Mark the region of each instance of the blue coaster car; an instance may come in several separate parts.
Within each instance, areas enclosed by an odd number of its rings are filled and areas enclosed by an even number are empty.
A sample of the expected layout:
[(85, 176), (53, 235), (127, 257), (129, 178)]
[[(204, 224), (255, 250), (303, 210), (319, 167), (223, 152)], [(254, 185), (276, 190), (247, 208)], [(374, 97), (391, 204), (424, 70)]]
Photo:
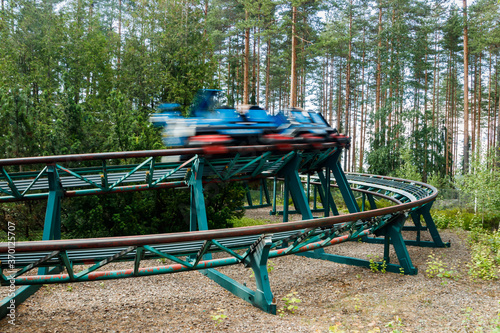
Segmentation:
[(189, 111), (189, 117), (182, 117), (178, 104), (161, 104), (158, 112), (150, 117), (150, 121), (156, 126), (163, 126), (163, 143), (169, 147), (203, 147), (233, 145), (282, 144), (297, 142), (308, 142), (308, 143), (333, 141), (348, 145), (349, 138), (338, 134), (336, 130), (331, 128), (321, 114), (312, 112), (306, 112), (296, 108), (290, 110), (288, 118), (282, 112), (272, 117), (260, 107), (247, 105), (239, 107), (238, 110), (224, 105), (220, 90), (205, 89), (198, 92)]
[(191, 147), (215, 145), (240, 144), (246, 144), (250, 145), (288, 141), (294, 139), (280, 134), (274, 118), (270, 116), (262, 109), (256, 106), (243, 107), (239, 110), (223, 105), (220, 90), (206, 89), (199, 91), (190, 110), (190, 117), (182, 117), (180, 112), (163, 107), (162, 112), (151, 116), (150, 120), (158, 126), (164, 126), (163, 137), (164, 144), (169, 147)]
[(282, 134), (295, 137), (296, 142), (337, 142), (343, 144), (348, 144), (351, 140), (344, 135), (338, 133), (336, 129), (332, 128), (320, 113), (305, 111), (299, 108), (293, 108), (288, 111), (289, 116), (287, 117), (283, 112), (279, 112), (275, 117), (277, 123), (280, 123), (281, 131)]

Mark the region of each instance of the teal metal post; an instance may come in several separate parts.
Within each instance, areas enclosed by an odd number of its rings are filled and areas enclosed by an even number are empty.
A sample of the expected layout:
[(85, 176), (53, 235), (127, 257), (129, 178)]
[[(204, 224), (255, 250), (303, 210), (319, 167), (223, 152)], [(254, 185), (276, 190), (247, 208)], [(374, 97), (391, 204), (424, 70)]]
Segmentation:
[[(201, 270), (199, 271), (224, 288), (259, 308), (271, 314), (276, 314), (276, 307), (270, 287), (267, 271), (267, 262), (270, 249), (272, 245), (272, 239), (271, 235), (267, 235), (259, 240), (248, 255), (244, 263), (253, 269), (256, 280), (257, 290), (252, 290), (214, 269)], [(203, 195), (203, 186), (202, 181), (204, 162), (204, 158), (199, 158), (193, 163), (192, 172), (188, 183), (191, 189), (191, 231), (195, 231), (197, 224), (199, 230), (208, 230), (205, 202)], [(209, 252), (202, 257), (206, 260), (212, 259), (212, 255)]]
[(208, 230), (208, 225), (206, 213), (205, 204), (203, 193), (203, 187), (202, 180), (204, 164), (204, 158), (197, 158), (193, 164), (192, 171), (188, 184), (190, 186), (191, 194), (191, 198), (190, 231), (203, 230)]
[(270, 215), (275, 215), (277, 211), (277, 206), (276, 208), (277, 202), (277, 177), (274, 177), (273, 182), (273, 202), (272, 207), (273, 207), (271, 211), (270, 210)]
[(247, 182), (245, 182), (246, 195), (248, 206), (249, 208), (253, 207), (253, 203), (251, 195), (250, 189)]
[[(402, 215), (376, 233), (385, 237), (381, 240), (384, 245), (384, 257), (385, 263), (377, 263), (380, 265), (386, 265), (386, 271), (396, 273), (403, 273), (407, 275), (414, 275), (418, 272), (417, 268), (413, 266), (404, 241), (401, 234), (401, 230), (406, 217)], [(370, 268), (369, 267), (374, 264), (368, 260), (325, 253), (315, 253), (305, 252), (303, 256), (345, 264)], [(392, 242), (392, 244), (399, 261), (399, 265), (389, 263), (389, 247)]]
[[(298, 174), (298, 168), (301, 158), (300, 154), (297, 154), (279, 171), (278, 176), (285, 178), (285, 194), (290, 193), (293, 201), (296, 206), (297, 211), (301, 213), (303, 220), (308, 220), (313, 218), (312, 213), (305, 195), (304, 190), (300, 178)], [(288, 221), (288, 204), (287, 200), (288, 194), (285, 198), (284, 209), (284, 217), (283, 221), (285, 222)]]
[(417, 268), (412, 265), (411, 259), (407, 250), (406, 245), (401, 233), (404, 224), (407, 217), (403, 215), (399, 217), (397, 222), (390, 225), (387, 232), (386, 237), (390, 237), (390, 240), (392, 243), (397, 256), (401, 267), (404, 271), (404, 274), (413, 275), (417, 274), (418, 271)]
[(313, 210), (316, 210), (317, 208), (317, 191), (318, 187), (319, 186), (315, 185), (313, 187)]
[(324, 190), (324, 194), (320, 193), (320, 197), (321, 196), (324, 203), (324, 207), (325, 217), (329, 216), (329, 211), (331, 210), (334, 216), (339, 215), (339, 213), (331, 193), (330, 188), (329, 168), (326, 168), (326, 178), (322, 171), (318, 171), (317, 173)]
[(339, 149), (328, 159), (327, 164), (332, 171), (335, 178), (340, 191), (343, 197), (345, 203), (350, 214), (351, 213), (355, 213), (360, 211), (357, 203), (353, 193), (350, 187), (346, 177), (342, 169), (339, 160), (343, 149)]
[[(47, 175), (49, 187), (49, 192), (46, 211), (42, 240), (53, 240), (61, 238), (61, 198), (63, 197), (63, 193), (58, 174), (55, 165), (49, 165), (47, 169)], [(16, 290), (13, 297), (5, 297), (0, 303), (0, 319), (10, 314), (15, 313), (15, 307), (23, 302), (43, 286), (41, 285), (28, 285), (20, 287)], [(61, 267), (43, 267), (38, 269), (38, 275), (55, 274), (61, 271)]]
[[(449, 247), (450, 243), (448, 242), (444, 243), (441, 238), (434, 222), (430, 213), (433, 202), (429, 202), (431, 203), (426, 204), (420, 208), (412, 212), (411, 216), (416, 228), (417, 232), (417, 237), (416, 241), (406, 240), (406, 244), (427, 247)], [(433, 240), (432, 242), (420, 240), (420, 230), (425, 230), (427, 228)], [(423, 217), (426, 225), (426, 227), (422, 227), (420, 220), (421, 215)]]
[(267, 206), (271, 205), (269, 191), (267, 185), (267, 180), (265, 179), (261, 179), (261, 185), (264, 191), (264, 192), (266, 203)]
[(272, 314), (276, 314), (276, 302), (271, 291), (267, 269), (267, 263), (269, 254), (272, 244), (272, 235), (264, 235), (258, 240), (253, 248), (243, 262), (246, 267), (251, 267), (254, 273), (257, 287), (255, 291), (243, 285), (214, 269), (208, 269), (206, 275), (228, 291), (268, 313)]
[(307, 177), (307, 185), (306, 189), (307, 201), (309, 205), (310, 197), (310, 175), (308, 172)]
[(371, 211), (372, 210), (377, 209), (377, 206), (375, 201), (373, 195), (368, 193), (367, 196), (370, 206)]

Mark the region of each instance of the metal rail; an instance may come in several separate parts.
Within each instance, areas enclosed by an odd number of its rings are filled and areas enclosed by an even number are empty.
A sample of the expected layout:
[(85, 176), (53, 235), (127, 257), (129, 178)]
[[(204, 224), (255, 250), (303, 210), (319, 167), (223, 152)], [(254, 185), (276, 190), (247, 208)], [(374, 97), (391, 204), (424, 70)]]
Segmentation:
[[(363, 266), (370, 265), (367, 260), (337, 256), (325, 253), (322, 249), (328, 246), (374, 234), (384, 238), (372, 238), (384, 243), (384, 257), (388, 271), (416, 274), (417, 270), (411, 263), (401, 232), (407, 216), (411, 215), (417, 226), (416, 216), (424, 215), (428, 226), (433, 223), (428, 210), (437, 195), (437, 190), (430, 185), (393, 178), (361, 174), (343, 174), (339, 161), (343, 147), (330, 143), (319, 145), (308, 145), (225, 147), (220, 155), (203, 155), (203, 149), (191, 149), (92, 154), (28, 158), (1, 160), (0, 202), (49, 198), (43, 241), (15, 243), (15, 259), (12, 263), (9, 243), (0, 243), (0, 258), (2, 270), (0, 281), (1, 285), (17, 284), (31, 287), (49, 283), (78, 282), (171, 273), (189, 270), (200, 270), (222, 286), (256, 306), (270, 313), (277, 313), (268, 279), (266, 265), (268, 258), (294, 254)], [(144, 190), (188, 185), (191, 192), (191, 232), (92, 239), (57, 240), (60, 224), (60, 198), (73, 196)], [(302, 215), (302, 221), (220, 230), (207, 230), (202, 184), (209, 182), (236, 181), (266, 177), (283, 178), (285, 186), (284, 220), (288, 219), (288, 195), (292, 196), (295, 207)], [(298, 173), (307, 174), (315, 173), (324, 192), (325, 217), (314, 219)], [(213, 269), (240, 263), (252, 268), (255, 274), (257, 290), (251, 290)], [(351, 214), (328, 216), (329, 210), (336, 211), (330, 190), (330, 172), (333, 176)], [(392, 200), (397, 205), (365, 211), (365, 195), (374, 209), (373, 195)], [(39, 172), (7, 172), (14, 167), (27, 164), (46, 165)], [(128, 261), (132, 263), (129, 269), (102, 271), (103, 266), (116, 261)], [(143, 159), (141, 163), (129, 165), (107, 165), (107, 160), (121, 160), (130, 158)], [(156, 161), (158, 156), (171, 156), (183, 153), (184, 160), (176, 163)], [(389, 263), (389, 244), (394, 246), (400, 265)], [(352, 192), (350, 184), (363, 195), (361, 210)], [(149, 259), (163, 259), (165, 264), (142, 267)], [(78, 166), (81, 161), (100, 162), (97, 166)], [(225, 253), (225, 258), (212, 259), (213, 252)], [(67, 273), (48, 272), (51, 266)], [(28, 275), (34, 268), (40, 268), (37, 275)], [(82, 272), (74, 269), (84, 264)]]

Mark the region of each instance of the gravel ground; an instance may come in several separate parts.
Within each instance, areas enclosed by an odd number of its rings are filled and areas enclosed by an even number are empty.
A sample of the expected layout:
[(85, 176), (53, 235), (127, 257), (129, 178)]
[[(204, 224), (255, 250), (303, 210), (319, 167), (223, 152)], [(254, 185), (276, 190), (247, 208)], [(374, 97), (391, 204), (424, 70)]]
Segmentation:
[[(198, 272), (190, 272), (122, 280), (44, 286), (33, 296), (17, 308), (16, 326), (10, 325), (5, 318), (0, 323), (0, 332), (63, 332), (76, 330), (88, 332), (227, 332), (459, 332), (492, 331), (497, 322), (500, 309), (500, 282), (473, 282), (468, 278), (466, 262), (470, 260), (465, 232), (441, 231), (442, 239), (451, 241), (451, 248), (441, 249), (407, 247), (413, 262), (419, 269), (419, 275), (407, 276), (390, 273), (373, 272), (367, 269), (297, 256), (288, 256), (271, 260), (274, 269), (269, 274), (273, 293), (277, 300), (278, 310), (284, 306), (283, 296), (296, 291), (295, 297), (301, 300), (295, 313), (276, 316), (265, 313), (236, 297)], [(382, 245), (350, 242), (327, 248), (326, 252), (367, 259), (371, 255), (383, 256)], [(428, 256), (432, 253), (456, 270), (461, 276), (456, 280), (425, 277)], [(255, 284), (249, 270), (240, 265), (221, 268), (221, 272), (254, 289)], [(107, 265), (106, 270), (131, 266), (126, 262)], [(218, 325), (211, 317), (218, 314), (227, 316)], [(7, 293), (6, 287), (1, 287), (2, 297)], [(411, 233), (405, 233), (405, 238), (415, 238)]]

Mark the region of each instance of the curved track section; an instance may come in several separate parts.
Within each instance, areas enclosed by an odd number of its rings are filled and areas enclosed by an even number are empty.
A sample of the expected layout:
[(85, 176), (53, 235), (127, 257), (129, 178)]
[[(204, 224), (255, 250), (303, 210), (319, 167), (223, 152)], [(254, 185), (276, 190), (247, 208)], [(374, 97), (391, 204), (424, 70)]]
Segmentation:
[[(265, 311), (275, 314), (276, 308), (270, 289), (266, 266), (267, 259), (293, 254), (358, 265), (368, 266), (366, 260), (341, 257), (325, 253), (322, 248), (360, 238), (369, 241), (368, 235), (380, 236), (371, 240), (385, 243), (384, 259), (388, 262), (387, 271), (416, 275), (417, 270), (411, 263), (401, 232), (406, 218), (411, 215), (419, 231), (424, 228), (416, 222), (422, 214), (427, 221), (428, 211), (438, 192), (430, 185), (400, 179), (362, 174), (343, 174), (338, 161), (343, 147), (335, 144), (309, 145), (302, 144), (290, 146), (226, 147), (216, 155), (207, 156), (199, 149), (77, 155), (1, 160), (0, 202), (48, 198), (47, 215), (43, 241), (15, 243), (15, 255), (9, 243), (0, 243), (0, 257), (2, 269), (0, 279), (1, 285), (39, 285), (53, 283), (76, 282), (123, 278), (199, 270), (227, 289)], [(92, 239), (57, 240), (60, 226), (60, 198), (76, 196), (181, 186), (189, 187), (192, 193), (191, 226), (194, 231), (181, 233)], [(284, 178), (286, 203), (290, 193), (296, 208), (302, 215), (302, 221), (230, 229), (206, 230), (206, 219), (204, 215), (203, 184), (210, 182), (237, 181), (267, 177)], [(332, 173), (351, 214), (328, 216), (329, 204), (335, 205), (334, 200), (325, 197), (326, 217), (314, 219), (300, 179), (300, 173), (318, 178), (331, 198), (330, 177)], [(258, 289), (253, 291), (223, 275), (212, 268), (236, 264), (242, 264), (254, 270)], [(131, 262), (128, 269), (103, 271), (104, 265), (117, 261)], [(38, 172), (13, 172), (14, 167), (25, 164), (45, 166)], [(393, 206), (377, 209), (373, 198), (378, 196), (393, 201)], [(184, 159), (179, 162), (160, 162), (160, 156), (173, 156), (181, 153)], [(399, 265), (389, 263), (388, 248), (393, 245), (399, 260)], [(143, 159), (140, 163), (116, 165), (125, 158)], [(361, 209), (357, 203), (353, 191), (362, 194)], [(369, 199), (371, 210), (365, 212), (365, 198)], [(39, 268), (38, 274), (32, 274), (34, 268)], [(162, 259), (161, 265), (156, 261), (150, 259)]]

